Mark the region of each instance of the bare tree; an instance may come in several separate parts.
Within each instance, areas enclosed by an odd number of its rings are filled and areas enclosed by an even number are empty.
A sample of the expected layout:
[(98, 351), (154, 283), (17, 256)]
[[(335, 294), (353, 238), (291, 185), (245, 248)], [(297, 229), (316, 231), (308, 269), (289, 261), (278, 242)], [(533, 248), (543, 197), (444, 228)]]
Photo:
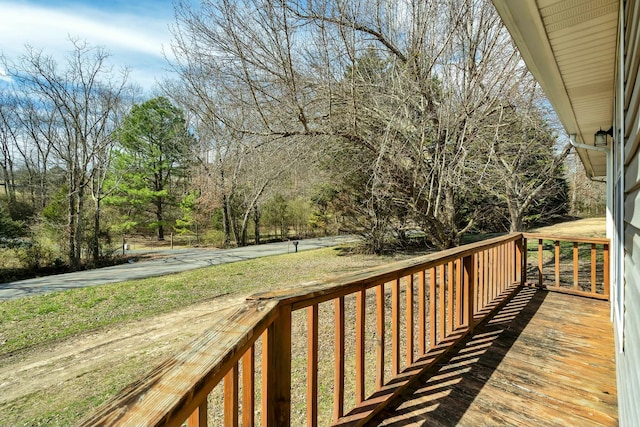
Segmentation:
[(15, 102), (1, 92), (0, 101), (0, 167), (2, 170), (2, 175), (4, 190), (10, 204), (15, 203), (16, 199), (15, 186), (15, 160), (16, 156), (15, 149), (18, 140), (16, 132)]
[[(408, 228), (421, 228), (432, 243), (442, 248), (457, 244), (461, 236), (471, 228), (480, 209), (469, 202), (477, 189), (469, 172), (478, 166), (473, 154), (475, 141), (500, 107), (502, 100), (518, 88), (518, 80), (527, 73), (489, 0), (370, 1), (358, 0), (285, 1), (281, 0), (206, 1), (198, 10), (185, 2), (178, 4), (174, 49), (182, 75), (191, 76), (193, 88), (214, 82), (222, 102), (211, 109), (211, 116), (242, 135), (290, 138), (325, 146), (333, 162), (332, 173), (341, 175), (344, 206), (352, 211), (354, 231), (361, 231), (377, 253), (391, 235), (403, 239)], [(228, 105), (240, 106), (250, 119), (237, 123), (228, 116)]]
[(570, 183), (570, 214), (574, 216), (604, 216), (606, 208), (606, 189), (603, 181), (590, 180), (587, 176), (582, 163), (574, 152), (567, 158), (567, 178)]
[(40, 120), (29, 132), (34, 136), (34, 142), (46, 141), (47, 150), (51, 149), (64, 167), (66, 176), (68, 211), (67, 233), (68, 239), (68, 258), (72, 269), (80, 267), (84, 229), (85, 195), (94, 171), (100, 170), (99, 162), (104, 158), (99, 156), (111, 142), (109, 135), (112, 130), (113, 117), (126, 84), (126, 71), (116, 76), (107, 62), (109, 55), (103, 48), (93, 47), (78, 40), (70, 40), (73, 48), (64, 67), (60, 67), (52, 57), (28, 46), (24, 55), (15, 64), (4, 63), (12, 78), (31, 102), (31, 113)]
[[(179, 90), (168, 83), (166, 89), (168, 93), (172, 93), (175, 100), (191, 112), (192, 125), (197, 130), (199, 143), (195, 157), (200, 165), (196, 181), (202, 184), (198, 190), (202, 202), (207, 203), (207, 209), (221, 209), (225, 245), (229, 245), (232, 239), (239, 247), (247, 244), (248, 228), (252, 219), (257, 230), (259, 226), (259, 206), (262, 198), (284, 173), (303, 156), (308, 156), (311, 151), (310, 147), (300, 147), (294, 139), (277, 136), (263, 136), (256, 133), (237, 131), (247, 127), (243, 122), (252, 119), (252, 111), (247, 112), (245, 104), (238, 104), (218, 96), (220, 89), (210, 85), (191, 74), (186, 74)], [(215, 111), (224, 109), (224, 121), (220, 119)]]
[(552, 126), (553, 120), (545, 117), (544, 99), (540, 89), (530, 75), (523, 75), (516, 90), (508, 98), (504, 97), (485, 124), (485, 132), (477, 132), (474, 157), (477, 163), (473, 175), (479, 191), (494, 198), (500, 204), (507, 205), (509, 232), (524, 231), (526, 216), (535, 213), (535, 217), (566, 213), (569, 207), (563, 198), (568, 198), (568, 188), (564, 175), (565, 161), (572, 148), (568, 142), (561, 147), (557, 147), (557, 136)]

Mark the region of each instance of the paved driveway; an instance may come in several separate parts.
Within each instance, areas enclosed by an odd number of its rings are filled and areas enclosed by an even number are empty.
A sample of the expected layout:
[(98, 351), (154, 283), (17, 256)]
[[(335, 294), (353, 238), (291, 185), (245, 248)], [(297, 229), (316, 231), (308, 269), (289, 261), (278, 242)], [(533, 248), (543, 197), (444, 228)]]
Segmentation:
[[(26, 296), (66, 290), (74, 288), (93, 286), (104, 284), (144, 278), (185, 271), (215, 265), (293, 252), (295, 248), (291, 242), (280, 242), (261, 245), (222, 250), (218, 249), (185, 249), (161, 250), (163, 254), (170, 254), (165, 258), (119, 265), (98, 269), (49, 276), (0, 284), (0, 300), (12, 299)], [(334, 246), (344, 243), (354, 241), (354, 236), (336, 236), (329, 237), (299, 240), (298, 251)]]

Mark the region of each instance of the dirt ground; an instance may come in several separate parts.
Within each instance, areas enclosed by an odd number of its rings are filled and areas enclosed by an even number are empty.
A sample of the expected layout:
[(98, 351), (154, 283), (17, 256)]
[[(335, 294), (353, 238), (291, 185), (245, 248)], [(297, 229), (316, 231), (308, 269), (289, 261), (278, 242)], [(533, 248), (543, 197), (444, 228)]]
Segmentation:
[[(92, 332), (57, 343), (44, 349), (40, 348), (0, 359), (0, 426), (11, 425), (65, 425), (74, 423), (94, 406), (157, 364), (170, 354), (174, 353), (243, 301), (244, 297), (225, 297), (190, 306), (184, 309), (120, 326)], [(605, 224), (604, 218), (576, 220), (532, 231), (554, 235), (604, 236)], [(67, 414), (61, 419), (57, 413)]]
[[(55, 344), (45, 349), (39, 349), (0, 360), (0, 426), (22, 424), (47, 424), (62, 425), (73, 423), (74, 419), (57, 419), (55, 413), (66, 408), (84, 397), (90, 397), (89, 401), (102, 401), (104, 396), (120, 389), (122, 381), (121, 375), (126, 375), (131, 381), (154, 366), (169, 355), (176, 352), (189, 341), (201, 334), (217, 319), (223, 316), (243, 301), (244, 297), (226, 297), (190, 306), (185, 309), (119, 326), (81, 335)], [(37, 419), (24, 419), (21, 415), (25, 410), (35, 415)], [(88, 409), (81, 406), (77, 408), (78, 416)], [(34, 402), (41, 404), (42, 408), (34, 407)]]

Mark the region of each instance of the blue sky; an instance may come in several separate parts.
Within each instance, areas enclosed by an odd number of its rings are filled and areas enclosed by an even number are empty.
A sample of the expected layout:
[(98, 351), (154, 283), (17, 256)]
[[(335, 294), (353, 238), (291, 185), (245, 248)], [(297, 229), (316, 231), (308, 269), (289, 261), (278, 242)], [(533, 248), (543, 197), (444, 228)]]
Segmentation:
[(112, 53), (111, 63), (116, 66), (127, 66), (131, 69), (130, 80), (136, 82), (146, 90), (153, 88), (154, 82), (167, 74), (168, 65), (163, 55), (163, 51), (170, 55), (171, 51), (170, 47), (171, 35), (168, 27), (175, 21), (172, 0), (96, 0), (38, 1), (34, 0), (10, 1), (0, 0), (0, 51), (10, 58), (16, 60), (24, 51), (24, 45), (28, 44), (62, 61), (73, 45), (68, 41), (70, 36), (85, 40), (92, 45), (102, 46)]

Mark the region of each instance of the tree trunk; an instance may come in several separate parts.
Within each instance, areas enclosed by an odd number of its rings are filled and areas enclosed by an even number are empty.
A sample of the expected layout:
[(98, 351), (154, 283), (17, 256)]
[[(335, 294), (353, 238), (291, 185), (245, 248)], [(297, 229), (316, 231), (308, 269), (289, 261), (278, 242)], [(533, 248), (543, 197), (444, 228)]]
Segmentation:
[(158, 198), (156, 202), (156, 219), (158, 223), (158, 231), (157, 235), (158, 237), (158, 241), (164, 241), (165, 239), (164, 235), (163, 218), (163, 208), (162, 199)]
[(241, 241), (239, 246), (247, 246), (247, 228), (248, 223), (247, 222), (243, 222), (242, 226), (241, 235)]
[(72, 270), (76, 270), (76, 261), (75, 257), (76, 253), (75, 248), (75, 218), (76, 214), (75, 203), (75, 199), (76, 195), (72, 188), (70, 188), (68, 194), (68, 221), (67, 225), (68, 241), (69, 246), (68, 251), (68, 259), (69, 265)]
[(256, 245), (260, 244), (260, 221), (261, 215), (260, 210), (257, 205), (255, 206), (254, 207), (254, 237), (255, 243)]
[(14, 185), (13, 174), (9, 166), (2, 165), (3, 172), (3, 176), (5, 189), (5, 193), (8, 199), (10, 207), (14, 204), (16, 200), (15, 195), (15, 189)]
[(100, 213), (101, 205), (100, 200), (98, 197), (95, 201), (94, 224), (94, 228), (92, 246), (92, 254), (93, 264), (97, 265), (100, 255), (99, 235), (100, 233)]
[(523, 224), (524, 220), (523, 215), (523, 209), (516, 207), (509, 203), (510, 227), (510, 233), (523, 231)]
[(78, 192), (76, 208), (75, 231), (75, 249), (74, 270), (79, 270), (81, 266), (82, 253), (83, 233), (83, 222), (82, 218), (84, 210), (84, 188), (82, 185), (78, 185)]
[(230, 221), (228, 205), (228, 200), (226, 194), (222, 194), (222, 205), (223, 223), (224, 243), (224, 247), (229, 247), (231, 239)]
[(234, 217), (231, 222), (232, 226), (232, 229), (236, 246), (241, 246), (241, 241), (242, 241), (240, 232), (240, 228), (237, 219)]

